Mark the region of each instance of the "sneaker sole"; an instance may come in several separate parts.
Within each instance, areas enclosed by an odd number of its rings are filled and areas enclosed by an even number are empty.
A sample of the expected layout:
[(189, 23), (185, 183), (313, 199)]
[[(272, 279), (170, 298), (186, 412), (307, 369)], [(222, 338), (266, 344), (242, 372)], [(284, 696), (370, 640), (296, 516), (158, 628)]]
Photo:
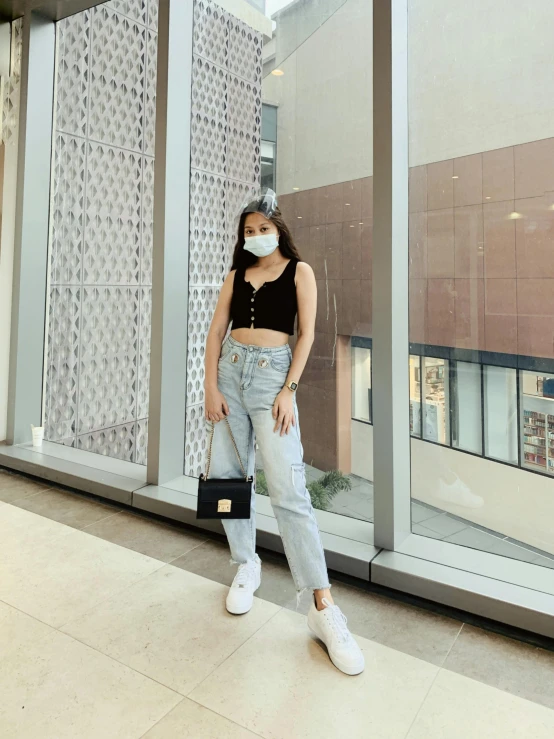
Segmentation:
[(327, 648), (329, 658), (336, 668), (345, 674), (350, 676), (354, 676), (362, 673), (365, 668), (365, 663), (360, 666), (353, 668), (352, 667), (348, 668), (337, 659), (334, 656), (328, 647), (322, 636), (314, 625), (310, 623), (308, 618), (308, 625), (310, 630)]
[(231, 610), (227, 604), (226, 603), (226, 608), (227, 612), (233, 615), (243, 615), (247, 613), (251, 610), (253, 604), (249, 605), (245, 610)]

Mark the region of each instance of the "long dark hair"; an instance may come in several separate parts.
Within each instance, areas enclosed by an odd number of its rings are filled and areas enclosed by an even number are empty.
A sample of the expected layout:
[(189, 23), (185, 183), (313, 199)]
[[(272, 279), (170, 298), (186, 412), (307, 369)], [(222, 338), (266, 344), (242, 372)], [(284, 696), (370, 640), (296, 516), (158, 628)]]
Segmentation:
[[(294, 258), (301, 261), (300, 255), (287, 225), (283, 218), (281, 211), (277, 208), (269, 220), (277, 227), (279, 234), (279, 249), (283, 256), (290, 259)], [(240, 218), (236, 243), (233, 256), (232, 270), (242, 268), (246, 269), (256, 263), (258, 258), (250, 252), (244, 249), (245, 238), (244, 233), (246, 219), (249, 213), (243, 213)]]

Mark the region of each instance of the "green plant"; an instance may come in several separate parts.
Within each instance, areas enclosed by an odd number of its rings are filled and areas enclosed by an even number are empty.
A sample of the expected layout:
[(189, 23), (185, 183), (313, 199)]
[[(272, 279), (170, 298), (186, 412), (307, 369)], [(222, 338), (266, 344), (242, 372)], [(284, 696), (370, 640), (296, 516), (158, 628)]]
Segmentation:
[[(351, 479), (339, 470), (330, 470), (322, 475), (321, 477), (307, 485), (313, 507), (320, 510), (328, 510), (333, 499), (339, 492), (351, 489)], [(259, 469), (256, 472), (256, 492), (262, 495), (269, 496), (267, 481), (263, 470)]]

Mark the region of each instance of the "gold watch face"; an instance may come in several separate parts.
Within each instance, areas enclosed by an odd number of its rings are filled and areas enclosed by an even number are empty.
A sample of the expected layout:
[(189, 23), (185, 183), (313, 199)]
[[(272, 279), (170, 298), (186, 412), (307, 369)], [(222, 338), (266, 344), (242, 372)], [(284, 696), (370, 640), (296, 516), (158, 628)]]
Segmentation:
[(296, 391), (297, 387), (298, 387), (297, 383), (293, 382), (292, 382), (290, 383), (289, 384), (289, 388), (294, 391)]

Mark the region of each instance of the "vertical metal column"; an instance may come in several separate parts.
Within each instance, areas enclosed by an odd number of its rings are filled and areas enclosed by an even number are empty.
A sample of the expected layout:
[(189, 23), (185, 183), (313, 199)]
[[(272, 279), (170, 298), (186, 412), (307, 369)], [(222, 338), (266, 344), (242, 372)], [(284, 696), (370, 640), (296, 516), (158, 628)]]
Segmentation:
[(375, 545), (393, 551), (410, 534), (410, 446), (409, 423), (409, 334), (408, 253), (408, 88), (407, 69), (408, 17), (407, 0), (374, 0), (373, 55), (373, 89), (374, 213), (373, 236), (373, 345), (374, 481), (375, 489)]
[(15, 231), (7, 423), (7, 440), (11, 445), (31, 441), (31, 424), (40, 425), (42, 421), (43, 362), (46, 321), (47, 268), (54, 83), (55, 43), (55, 23), (29, 11), (23, 20), (23, 35)]
[(193, 35), (193, 3), (180, 0), (160, 0), (159, 6), (154, 195), (154, 224), (150, 378), (147, 481), (151, 484), (161, 484), (183, 474), (187, 369), (189, 221), (191, 91)]

